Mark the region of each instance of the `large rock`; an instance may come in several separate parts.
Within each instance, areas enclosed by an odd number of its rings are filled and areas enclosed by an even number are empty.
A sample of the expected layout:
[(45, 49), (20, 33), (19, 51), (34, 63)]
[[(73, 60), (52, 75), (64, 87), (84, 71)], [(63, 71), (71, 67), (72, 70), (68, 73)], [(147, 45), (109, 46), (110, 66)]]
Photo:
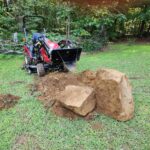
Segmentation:
[(96, 101), (95, 103), (95, 98), (94, 89), (90, 87), (84, 86), (79, 86), (69, 85), (67, 86), (66, 86), (65, 90), (58, 96), (58, 100), (63, 106), (72, 111), (81, 116), (85, 116), (89, 113), (92, 112), (95, 107)]
[(134, 104), (132, 94), (132, 89), (127, 78), (125, 74), (122, 73), (115, 70), (109, 69), (102, 69), (97, 72), (97, 76), (95, 81), (96, 89), (97, 108), (97, 111), (103, 113), (116, 119), (120, 121), (126, 121), (132, 118), (134, 113)]
[(52, 107), (52, 112), (56, 115), (60, 117), (65, 117), (70, 119), (74, 119), (78, 118), (78, 115), (73, 112), (70, 110), (64, 107), (60, 102), (56, 102)]

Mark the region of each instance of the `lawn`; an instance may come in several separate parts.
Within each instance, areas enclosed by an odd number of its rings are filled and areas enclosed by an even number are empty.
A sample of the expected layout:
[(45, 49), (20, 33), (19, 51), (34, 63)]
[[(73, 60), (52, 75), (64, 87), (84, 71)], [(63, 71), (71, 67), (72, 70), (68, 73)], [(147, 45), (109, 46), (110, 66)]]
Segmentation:
[[(82, 56), (81, 60), (78, 64), (78, 72), (86, 69), (90, 69), (94, 70), (100, 68), (114, 68), (127, 74), (133, 87), (133, 94), (135, 102), (135, 116), (132, 120), (125, 122), (119, 122), (103, 115), (99, 115), (93, 121), (87, 121), (80, 119), (72, 121), (62, 118), (57, 117), (45, 109), (42, 104), (36, 99), (36, 94), (32, 95), (29, 90), (28, 85), (33, 83), (33, 75), (29, 75), (20, 69), (23, 58), (22, 56), (8, 56), (0, 55), (0, 94), (10, 93), (21, 97), (21, 99), (15, 107), (8, 110), (0, 111), (0, 150), (42, 150), (150, 150), (150, 72), (150, 45), (146, 44), (126, 44), (116, 44), (108, 46), (108, 51), (100, 53), (87, 54)], [(97, 130), (93, 128), (93, 125), (98, 123), (101, 124), (101, 128)], [(16, 81), (24, 81), (17, 84), (11, 85)]]

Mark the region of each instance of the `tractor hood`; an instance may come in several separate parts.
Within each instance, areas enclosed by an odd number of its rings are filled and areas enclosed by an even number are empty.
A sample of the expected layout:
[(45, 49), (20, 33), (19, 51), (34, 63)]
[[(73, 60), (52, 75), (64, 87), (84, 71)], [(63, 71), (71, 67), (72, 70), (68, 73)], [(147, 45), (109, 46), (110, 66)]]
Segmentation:
[(46, 40), (44, 40), (47, 47), (51, 50), (59, 49), (60, 47), (58, 44), (58, 43), (53, 42), (46, 38), (44, 39)]

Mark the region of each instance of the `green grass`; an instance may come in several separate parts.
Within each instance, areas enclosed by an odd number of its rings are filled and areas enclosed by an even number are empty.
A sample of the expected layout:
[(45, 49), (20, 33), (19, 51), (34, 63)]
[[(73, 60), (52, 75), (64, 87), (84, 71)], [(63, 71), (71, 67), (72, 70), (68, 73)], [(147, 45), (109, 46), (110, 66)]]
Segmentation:
[[(18, 57), (6, 56), (0, 55), (0, 93), (9, 93), (20, 96), (22, 98), (15, 107), (8, 110), (0, 111), (0, 150), (16, 149), (19, 150), (31, 150), (35, 149), (50, 150), (150, 150), (150, 74), (150, 45), (143, 45), (116, 44), (109, 47), (109, 51), (106, 52), (88, 55), (83, 55), (78, 66), (79, 71), (86, 69), (108, 68), (114, 68), (127, 74), (133, 86), (133, 93), (135, 101), (135, 116), (132, 120), (125, 122), (119, 122), (103, 115), (99, 115), (92, 121), (88, 122), (82, 119), (71, 121), (67, 119), (57, 117), (50, 112), (46, 111), (41, 103), (37, 100), (36, 95), (31, 95), (27, 85), (33, 83), (33, 76), (28, 75), (28, 74), (20, 69), (22, 62), (22, 57), (16, 56)], [(99, 122), (103, 127), (102, 129), (97, 131), (93, 130), (91, 126), (95, 122)], [(25, 81), (25, 83), (12, 86), (9, 82), (14, 81)]]

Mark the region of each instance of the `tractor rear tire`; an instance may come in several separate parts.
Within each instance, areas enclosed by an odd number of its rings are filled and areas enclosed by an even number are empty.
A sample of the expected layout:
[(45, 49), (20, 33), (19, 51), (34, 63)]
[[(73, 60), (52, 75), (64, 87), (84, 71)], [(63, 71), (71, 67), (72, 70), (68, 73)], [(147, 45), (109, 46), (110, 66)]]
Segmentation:
[(45, 71), (44, 66), (42, 63), (38, 63), (40, 64), (37, 64), (37, 73), (39, 77), (41, 77), (45, 75)]

